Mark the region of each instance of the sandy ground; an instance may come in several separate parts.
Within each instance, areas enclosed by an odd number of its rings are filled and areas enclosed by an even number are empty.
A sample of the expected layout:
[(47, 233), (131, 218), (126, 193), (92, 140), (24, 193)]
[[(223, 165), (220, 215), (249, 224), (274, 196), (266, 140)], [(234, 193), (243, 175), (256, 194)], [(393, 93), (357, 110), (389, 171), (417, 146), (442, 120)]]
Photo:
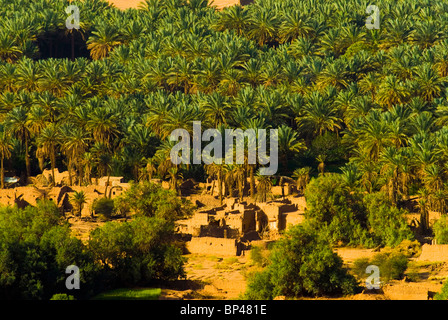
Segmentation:
[[(109, 0), (109, 3), (110, 2), (120, 9), (137, 8), (138, 8), (139, 3), (143, 0)], [(239, 4), (239, 0), (214, 0), (212, 5), (216, 6), (220, 9), (227, 6), (230, 6), (235, 4)]]

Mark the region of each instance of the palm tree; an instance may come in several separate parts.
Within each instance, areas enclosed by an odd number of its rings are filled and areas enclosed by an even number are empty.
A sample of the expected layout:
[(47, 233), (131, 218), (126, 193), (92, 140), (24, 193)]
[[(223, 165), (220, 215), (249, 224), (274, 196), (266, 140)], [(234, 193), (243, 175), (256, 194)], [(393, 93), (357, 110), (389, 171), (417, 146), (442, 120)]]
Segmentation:
[(95, 162), (98, 166), (100, 176), (107, 176), (106, 184), (105, 189), (104, 196), (107, 197), (107, 192), (109, 185), (112, 168), (112, 159), (113, 155), (107, 145), (101, 142), (97, 142), (92, 146), (91, 150)]
[(13, 149), (13, 145), (12, 140), (9, 134), (4, 130), (0, 132), (0, 167), (1, 177), (0, 175), (1, 183), (1, 189), (4, 189), (5, 186), (4, 183), (5, 178), (4, 173), (4, 160), (10, 158), (12, 154), (10, 153)]
[(310, 177), (311, 167), (305, 167), (294, 170), (292, 177), (296, 179), (297, 191), (301, 193), (302, 195), (305, 193), (306, 187), (310, 180)]
[(274, 40), (276, 36), (278, 21), (278, 19), (274, 11), (264, 10), (258, 10), (253, 13), (253, 15), (250, 19), (249, 29), (247, 33), (250, 38), (256, 40), (260, 46), (265, 44)]
[(435, 98), (439, 97), (442, 93), (444, 89), (445, 85), (445, 80), (439, 76), (437, 72), (430, 63), (425, 63), (417, 68), (416, 72), (415, 72), (419, 95), (421, 97), (426, 101), (431, 101)]
[(279, 34), (280, 42), (284, 43), (285, 42), (291, 42), (296, 39), (309, 36), (312, 32), (312, 28), (308, 24), (308, 20), (307, 16), (302, 14), (302, 12), (298, 10), (295, 10), (291, 12), (285, 12), (279, 30)]
[(224, 30), (229, 29), (235, 30), (236, 34), (240, 36), (248, 29), (249, 23), (249, 17), (248, 12), (245, 8), (238, 4), (228, 7), (224, 8), (219, 16), (219, 20), (216, 23), (215, 28), (220, 31)]
[(389, 108), (396, 104), (401, 104), (405, 103), (410, 95), (409, 91), (407, 90), (405, 86), (395, 75), (389, 75), (384, 78), (384, 81), (380, 85), (377, 92), (376, 101), (381, 105)]
[(280, 163), (282, 166), (282, 168), (285, 172), (288, 171), (287, 164), (287, 160), (292, 158), (296, 154), (306, 149), (305, 143), (298, 138), (298, 133), (292, 130), (294, 129), (285, 125), (283, 125), (278, 128), (278, 136), (279, 158)]
[(326, 160), (326, 155), (318, 155), (316, 158), (316, 159), (319, 163), (318, 166), (318, 170), (320, 175), (323, 175), (325, 170), (325, 163), (324, 163)]
[(341, 118), (339, 117), (338, 110), (330, 101), (318, 93), (317, 92), (313, 92), (308, 100), (307, 104), (304, 106), (303, 113), (297, 117), (295, 119), (299, 127), (305, 129), (308, 133), (321, 135), (327, 131), (336, 131), (342, 128), (341, 123)]
[(81, 213), (85, 203), (87, 203), (87, 199), (86, 195), (84, 191), (79, 191), (78, 193), (76, 190), (70, 198), (70, 202), (71, 201), (75, 209), (75, 211), (79, 217), (81, 217)]
[(82, 129), (78, 127), (72, 126), (61, 127), (62, 140), (61, 138), (61, 149), (63, 153), (67, 156), (68, 160), (69, 184), (72, 185), (72, 169), (77, 166), (78, 175), (77, 180), (79, 185), (81, 185), (82, 178), (84, 174), (83, 172), (82, 157), (87, 150), (90, 138), (87, 132)]
[(18, 60), (21, 55), (22, 57), (22, 52), (13, 37), (6, 32), (1, 32), (0, 35), (0, 60), (2, 60), (9, 63), (13, 63)]
[(112, 25), (104, 24), (100, 24), (95, 31), (92, 31), (92, 34), (87, 41), (87, 47), (90, 51), (92, 59), (96, 60), (104, 58), (116, 47), (123, 43), (120, 35), (117, 28)]
[[(218, 197), (220, 201), (221, 206), (222, 204), (223, 196), (222, 187), (224, 179), (223, 164), (223, 160), (225, 159), (221, 159), (221, 163), (219, 164), (216, 163), (217, 161), (207, 165), (204, 165), (205, 170), (207, 175), (213, 180), (216, 178), (218, 186)], [(213, 194), (213, 189), (212, 191), (212, 196)]]
[(31, 172), (29, 154), (29, 143), (31, 134), (28, 119), (28, 110), (24, 107), (20, 106), (11, 110), (7, 115), (5, 119), (5, 124), (7, 129), (11, 130), (12, 134), (20, 141), (24, 144), (25, 150), (26, 177), (28, 178), (31, 176)]
[(341, 169), (341, 174), (342, 178), (347, 186), (352, 190), (356, 188), (359, 185), (362, 174), (360, 166), (355, 162), (351, 162), (347, 164), (342, 168)]
[(61, 141), (60, 131), (57, 125), (53, 123), (51, 123), (44, 128), (43, 128), (39, 135), (37, 139), (38, 146), (38, 150), (43, 154), (50, 159), (52, 176), (52, 184), (54, 187), (55, 179), (56, 153), (56, 147)]
[(86, 129), (92, 133), (94, 140), (99, 142), (109, 147), (113, 143), (113, 139), (117, 137), (119, 133), (118, 124), (118, 115), (113, 112), (112, 110), (105, 107), (100, 107), (94, 109), (86, 123)]
[(257, 187), (257, 192), (255, 198), (256, 201), (265, 202), (272, 196), (271, 191), (273, 185), (271, 180), (269, 176), (259, 174), (259, 171), (257, 171), (257, 178), (258, 182)]

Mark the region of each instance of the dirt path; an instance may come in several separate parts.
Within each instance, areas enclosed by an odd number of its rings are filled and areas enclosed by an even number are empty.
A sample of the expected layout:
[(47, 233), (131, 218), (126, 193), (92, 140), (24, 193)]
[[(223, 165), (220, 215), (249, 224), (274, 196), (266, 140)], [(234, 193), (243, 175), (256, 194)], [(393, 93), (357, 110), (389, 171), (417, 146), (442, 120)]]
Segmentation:
[(246, 280), (244, 276), (244, 271), (247, 266), (248, 260), (246, 256), (236, 257), (230, 256), (226, 257), (211, 255), (189, 254), (184, 257), (188, 258), (185, 268), (187, 275), (187, 280), (182, 283), (181, 288), (171, 289), (172, 288), (162, 289), (161, 299), (218, 299), (223, 300), (232, 299), (236, 299), (246, 290)]

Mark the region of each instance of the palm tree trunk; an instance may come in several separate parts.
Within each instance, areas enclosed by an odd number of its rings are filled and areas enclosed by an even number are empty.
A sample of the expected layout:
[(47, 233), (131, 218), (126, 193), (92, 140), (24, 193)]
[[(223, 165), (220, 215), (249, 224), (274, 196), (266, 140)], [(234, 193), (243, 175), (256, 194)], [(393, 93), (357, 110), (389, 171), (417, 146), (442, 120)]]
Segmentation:
[(73, 159), (69, 158), (68, 169), (69, 181), (69, 185), (71, 186), (73, 185), (72, 176), (71, 170), (72, 168), (72, 160)]
[(223, 198), (222, 191), (222, 185), (223, 181), (222, 176), (222, 170), (220, 167), (218, 174), (218, 196), (220, 201), (220, 205), (222, 205)]
[(4, 157), (2, 156), (0, 161), (1, 163), (0, 167), (1, 175), (1, 189), (4, 189)]
[(254, 169), (253, 165), (249, 165), (250, 184), (250, 193), (251, 197), (255, 197), (255, 184)]
[(72, 29), (71, 36), (71, 60), (74, 61), (75, 59), (75, 38), (73, 30)]
[(52, 178), (52, 184), (54, 187), (55, 183), (55, 149), (53, 145), (52, 147), (50, 159), (51, 164)]
[(29, 146), (28, 138), (25, 134), (25, 156), (26, 174), (26, 178), (27, 182), (30, 176), (31, 176), (30, 165), (29, 152), (28, 154)]
[(106, 184), (104, 193), (105, 197), (106, 199), (107, 197), (107, 190), (109, 185), (110, 179), (110, 174), (111, 176), (110, 171), (111, 170), (107, 170), (108, 172), (108, 174)]

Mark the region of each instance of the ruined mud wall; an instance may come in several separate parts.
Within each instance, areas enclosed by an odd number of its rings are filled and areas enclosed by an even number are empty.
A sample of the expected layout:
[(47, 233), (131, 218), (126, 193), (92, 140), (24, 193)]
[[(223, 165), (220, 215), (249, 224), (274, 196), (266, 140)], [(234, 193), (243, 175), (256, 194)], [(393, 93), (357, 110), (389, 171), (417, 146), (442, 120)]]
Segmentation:
[(424, 244), (422, 247), (422, 252), (420, 256), (419, 256), (417, 260), (422, 261), (448, 261), (448, 245), (434, 245)]
[(203, 254), (229, 255), (239, 255), (240, 251), (238, 246), (238, 242), (236, 239), (232, 239), (209, 237), (192, 237), (191, 241), (187, 242), (187, 248), (190, 253)]

